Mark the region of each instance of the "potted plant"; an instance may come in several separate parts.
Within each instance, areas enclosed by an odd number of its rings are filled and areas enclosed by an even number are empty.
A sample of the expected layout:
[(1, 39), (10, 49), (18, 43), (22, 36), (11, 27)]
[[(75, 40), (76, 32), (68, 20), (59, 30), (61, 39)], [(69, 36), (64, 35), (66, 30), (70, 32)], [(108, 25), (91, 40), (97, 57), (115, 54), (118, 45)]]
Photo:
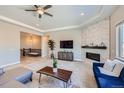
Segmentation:
[(53, 58), (53, 72), (55, 72), (56, 74), (57, 70), (57, 62), (56, 58)]
[(48, 46), (52, 52), (51, 54), (51, 58), (54, 58), (54, 54), (53, 51), (55, 47), (55, 43), (54, 40), (49, 40), (48, 42)]

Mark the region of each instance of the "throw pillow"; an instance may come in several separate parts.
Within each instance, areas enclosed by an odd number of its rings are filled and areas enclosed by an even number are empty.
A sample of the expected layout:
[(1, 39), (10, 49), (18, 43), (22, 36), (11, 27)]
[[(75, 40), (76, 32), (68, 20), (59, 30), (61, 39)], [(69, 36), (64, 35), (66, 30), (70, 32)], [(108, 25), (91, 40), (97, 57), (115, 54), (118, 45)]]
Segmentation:
[(124, 64), (120, 63), (116, 63), (116, 64), (113, 70), (113, 74), (114, 72), (116, 76), (119, 77), (122, 70), (124, 66)]
[(109, 71), (113, 71), (113, 70), (115, 66), (115, 62), (111, 61), (112, 60), (107, 60), (107, 63), (106, 61), (103, 67), (105, 69)]
[(115, 76), (116, 78), (116, 74), (113, 72), (107, 70), (101, 67), (98, 67), (101, 73), (107, 75), (111, 76)]

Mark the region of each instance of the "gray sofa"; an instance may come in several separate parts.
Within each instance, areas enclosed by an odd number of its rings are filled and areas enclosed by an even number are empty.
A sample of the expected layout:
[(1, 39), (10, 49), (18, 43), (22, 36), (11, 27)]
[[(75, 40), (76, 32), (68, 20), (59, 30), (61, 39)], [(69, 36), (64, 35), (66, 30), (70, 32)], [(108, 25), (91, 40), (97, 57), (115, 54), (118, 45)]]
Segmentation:
[(32, 76), (33, 72), (30, 70), (26, 68), (20, 67), (16, 67), (18, 68), (15, 68), (5, 72), (4, 74), (0, 75), (0, 88), (25, 88), (28, 86), (25, 86), (25, 83), (29, 82), (27, 81), (32, 81)]

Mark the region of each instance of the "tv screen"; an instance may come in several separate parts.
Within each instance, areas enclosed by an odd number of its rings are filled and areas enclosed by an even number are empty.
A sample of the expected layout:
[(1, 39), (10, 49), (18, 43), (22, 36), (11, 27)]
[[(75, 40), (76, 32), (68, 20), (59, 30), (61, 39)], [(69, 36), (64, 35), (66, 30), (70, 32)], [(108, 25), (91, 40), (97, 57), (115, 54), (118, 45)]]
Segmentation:
[(67, 40), (65, 41), (60, 41), (60, 48), (73, 48), (73, 40)]

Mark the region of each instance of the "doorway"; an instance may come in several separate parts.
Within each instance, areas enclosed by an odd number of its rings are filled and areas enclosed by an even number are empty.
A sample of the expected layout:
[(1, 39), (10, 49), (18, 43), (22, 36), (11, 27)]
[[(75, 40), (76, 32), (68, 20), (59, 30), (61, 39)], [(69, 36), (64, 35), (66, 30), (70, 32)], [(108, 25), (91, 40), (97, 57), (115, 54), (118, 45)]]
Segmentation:
[(33, 57), (33, 59), (40, 58), (41, 58), (42, 54), (42, 44), (41, 46), (42, 42), (42, 37), (39, 35), (34, 34), (25, 32), (20, 32), (20, 58), (21, 62), (26, 62), (26, 60), (32, 60)]

